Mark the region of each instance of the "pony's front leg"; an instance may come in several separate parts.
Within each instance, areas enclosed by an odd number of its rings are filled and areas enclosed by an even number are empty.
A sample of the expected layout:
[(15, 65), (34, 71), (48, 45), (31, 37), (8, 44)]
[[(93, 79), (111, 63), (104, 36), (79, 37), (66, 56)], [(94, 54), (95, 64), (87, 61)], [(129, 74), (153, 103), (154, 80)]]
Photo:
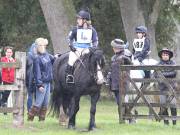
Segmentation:
[(97, 103), (99, 99), (100, 95), (100, 91), (99, 90), (96, 94), (92, 95), (91, 96), (91, 104), (90, 115), (90, 119), (89, 126), (88, 130), (94, 130), (92, 129), (96, 128), (95, 120), (96, 106)]
[(79, 105), (80, 97), (76, 98), (73, 98), (71, 104), (72, 102), (70, 109), (69, 119), (68, 128), (71, 129), (75, 129), (76, 119), (76, 115), (79, 110)]

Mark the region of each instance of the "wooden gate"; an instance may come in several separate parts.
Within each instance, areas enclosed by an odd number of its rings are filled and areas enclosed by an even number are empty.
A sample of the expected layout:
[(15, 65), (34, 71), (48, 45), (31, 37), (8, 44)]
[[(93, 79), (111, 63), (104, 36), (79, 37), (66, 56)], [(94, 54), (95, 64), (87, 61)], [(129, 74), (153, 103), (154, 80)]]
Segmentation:
[(0, 108), (0, 113), (13, 113), (13, 124), (16, 126), (22, 126), (24, 123), (24, 102), (25, 82), (25, 78), (26, 60), (26, 53), (24, 52), (15, 52), (15, 56), (16, 62), (10, 63), (8, 63), (0, 62), (0, 68), (5, 68), (12, 67), (16, 68), (15, 75), (15, 83), (12, 85), (0, 85), (0, 91), (5, 90), (10, 90), (14, 92), (13, 103), (13, 107), (6, 107)]
[[(131, 118), (140, 119), (155, 119), (158, 121), (163, 120), (176, 119), (180, 119), (180, 116), (167, 116), (159, 115), (155, 108), (166, 107), (174, 107), (174, 106), (171, 102), (173, 98), (175, 98), (177, 102), (176, 107), (179, 108), (180, 106), (178, 103), (180, 103), (180, 99), (177, 97), (180, 95), (180, 91), (173, 89), (173, 88), (169, 82), (171, 80), (176, 81), (180, 81), (177, 79), (169, 79), (165, 78), (161, 72), (161, 70), (168, 69), (180, 70), (180, 66), (164, 66), (160, 65), (148, 66), (143, 65), (139, 66), (127, 65), (122, 65), (124, 66), (120, 66), (120, 87), (119, 91), (120, 95), (120, 100), (118, 109), (119, 115), (119, 122), (124, 124), (124, 120), (133, 119)], [(129, 73), (127, 73), (131, 70), (154, 70), (154, 72), (159, 76), (155, 78), (141, 79), (131, 79)], [(153, 82), (157, 83), (158, 82), (162, 82), (168, 87), (169, 91), (165, 92), (161, 92), (157, 89), (149, 91), (148, 92), (147, 88), (150, 82), (152, 83)], [(153, 102), (148, 101), (146, 97), (150, 95), (158, 95), (156, 96), (164, 95), (168, 95), (167, 103), (166, 104), (162, 104), (158, 102), (155, 103)], [(151, 113), (149, 114), (132, 114), (132, 109), (136, 107), (138, 108), (141, 107), (147, 107)], [(125, 89), (123, 85), (124, 76), (126, 76), (129, 81), (129, 83), (131, 83), (135, 89), (135, 91), (129, 90), (125, 91)], [(136, 94), (136, 97), (130, 102), (125, 102), (124, 98), (125, 98), (126, 95), (130, 95), (132, 94)], [(144, 85), (140, 88), (137, 87), (136, 82), (142, 82)], [(141, 102), (138, 101), (141, 99)], [(126, 107), (126, 112), (125, 110)]]

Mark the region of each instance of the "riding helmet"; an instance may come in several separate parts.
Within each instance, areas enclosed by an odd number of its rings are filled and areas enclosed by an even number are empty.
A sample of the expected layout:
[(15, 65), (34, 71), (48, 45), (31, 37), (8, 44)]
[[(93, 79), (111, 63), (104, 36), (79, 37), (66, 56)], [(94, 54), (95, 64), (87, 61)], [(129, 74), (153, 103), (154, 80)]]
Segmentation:
[(89, 12), (84, 10), (80, 10), (77, 15), (78, 18), (86, 19), (87, 20), (91, 20), (91, 17)]
[(170, 60), (173, 56), (173, 52), (167, 48), (164, 48), (158, 52), (158, 55), (161, 59), (162, 57), (162, 53), (164, 52), (169, 54), (169, 56)]
[(143, 26), (139, 26), (135, 28), (135, 32), (138, 33), (143, 33), (147, 34), (147, 27)]
[(115, 39), (111, 41), (111, 46), (114, 48), (123, 48), (124, 49), (126, 45), (125, 45), (123, 40), (119, 39)]

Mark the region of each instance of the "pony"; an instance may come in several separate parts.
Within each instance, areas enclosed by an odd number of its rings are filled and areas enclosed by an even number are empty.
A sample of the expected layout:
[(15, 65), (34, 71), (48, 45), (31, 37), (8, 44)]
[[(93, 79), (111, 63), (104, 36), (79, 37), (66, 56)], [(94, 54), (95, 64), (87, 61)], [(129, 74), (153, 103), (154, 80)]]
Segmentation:
[(99, 49), (93, 49), (89, 53), (82, 56), (77, 61), (74, 66), (74, 77), (75, 83), (73, 84), (66, 84), (66, 82), (65, 78), (66, 74), (65, 72), (68, 59), (68, 53), (66, 53), (62, 55), (56, 59), (53, 66), (54, 84), (54, 89), (52, 93), (52, 96), (51, 111), (53, 111), (53, 114), (57, 116), (61, 113), (60, 108), (61, 107), (62, 107), (65, 114), (69, 117), (68, 126), (69, 129), (75, 129), (76, 121), (76, 115), (79, 109), (80, 96), (85, 95), (90, 95), (91, 99), (90, 118), (89, 123), (88, 130), (92, 130), (97, 127), (96, 126), (95, 121), (96, 105), (99, 99), (100, 95), (100, 91), (101, 87), (104, 82), (104, 79), (102, 71), (105, 65), (105, 58), (103, 54), (103, 51)]

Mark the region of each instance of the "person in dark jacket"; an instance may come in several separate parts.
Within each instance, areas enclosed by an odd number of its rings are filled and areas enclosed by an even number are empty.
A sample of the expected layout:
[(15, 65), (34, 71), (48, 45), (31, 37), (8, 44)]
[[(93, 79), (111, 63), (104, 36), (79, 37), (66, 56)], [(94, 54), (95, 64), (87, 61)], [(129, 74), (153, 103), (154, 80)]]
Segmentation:
[[(120, 71), (118, 70), (120, 70), (119, 66), (122, 65), (127, 65), (132, 64), (131, 62), (131, 58), (130, 58), (131, 56), (130, 51), (128, 51), (124, 49), (125, 47), (124, 41), (120, 39), (115, 39), (111, 42), (111, 46), (113, 47), (113, 50), (115, 54), (112, 56), (111, 61), (111, 67), (108, 73), (107, 78), (107, 82), (110, 86), (110, 90), (114, 93), (117, 105), (118, 103), (119, 105), (119, 84), (120, 80), (119, 75)], [(123, 85), (125, 89), (126, 89), (128, 85), (126, 77), (125, 78), (123, 82)]]
[(73, 71), (74, 71), (73, 66), (76, 60), (81, 56), (85, 54), (89, 53), (90, 49), (96, 48), (98, 45), (98, 38), (97, 33), (95, 29), (91, 24), (91, 20), (90, 13), (86, 10), (82, 10), (78, 12), (77, 17), (77, 26), (72, 29), (69, 34), (68, 39), (70, 50), (71, 50), (69, 54), (69, 58), (66, 71), (66, 83), (71, 84), (75, 83), (74, 82), (74, 80)]
[(34, 43), (33, 43), (30, 48), (28, 53), (27, 54), (26, 70), (26, 80), (27, 94), (28, 98), (27, 96), (27, 107), (28, 113), (32, 105), (33, 101), (33, 97), (35, 97), (36, 88), (34, 75), (33, 70), (33, 63), (36, 56), (37, 58), (37, 45)]
[[(159, 55), (160, 59), (159, 65), (176, 65), (174, 61), (170, 59), (173, 57), (173, 52), (171, 51), (167, 48), (163, 48), (160, 52), (159, 50), (158, 57)], [(165, 69), (167, 70), (162, 70), (161, 72), (164, 76), (166, 78), (175, 78), (177, 74), (177, 72), (175, 70), (171, 69)], [(172, 116), (176, 116), (177, 114), (176, 104), (176, 100), (175, 97), (174, 97), (171, 102), (175, 107), (170, 107), (171, 113)], [(165, 83), (161, 82), (159, 82), (159, 88), (161, 92), (165, 91), (169, 91), (169, 90)], [(160, 110), (159, 114), (162, 115), (168, 116), (168, 108), (164, 107), (161, 107)], [(164, 103), (166, 103), (168, 98), (169, 98), (169, 95), (160, 95), (160, 103), (166, 104)], [(176, 83), (172, 81), (170, 83), (174, 90), (175, 88), (176, 90)], [(168, 125), (169, 123), (169, 121), (168, 120), (164, 120), (164, 124)], [(173, 120), (173, 125), (176, 125), (176, 120)]]
[(33, 121), (35, 115), (38, 115), (39, 117), (39, 121), (44, 121), (45, 119), (46, 114), (49, 102), (50, 94), (50, 84), (53, 78), (52, 71), (52, 67), (54, 60), (54, 56), (50, 55), (46, 50), (46, 47), (48, 43), (48, 40), (43, 38), (37, 38), (35, 42), (37, 46), (38, 55), (35, 57), (34, 62), (34, 66), (33, 71), (34, 69), (34, 75), (36, 86), (36, 98), (34, 103), (28, 114), (28, 119), (29, 121)]

